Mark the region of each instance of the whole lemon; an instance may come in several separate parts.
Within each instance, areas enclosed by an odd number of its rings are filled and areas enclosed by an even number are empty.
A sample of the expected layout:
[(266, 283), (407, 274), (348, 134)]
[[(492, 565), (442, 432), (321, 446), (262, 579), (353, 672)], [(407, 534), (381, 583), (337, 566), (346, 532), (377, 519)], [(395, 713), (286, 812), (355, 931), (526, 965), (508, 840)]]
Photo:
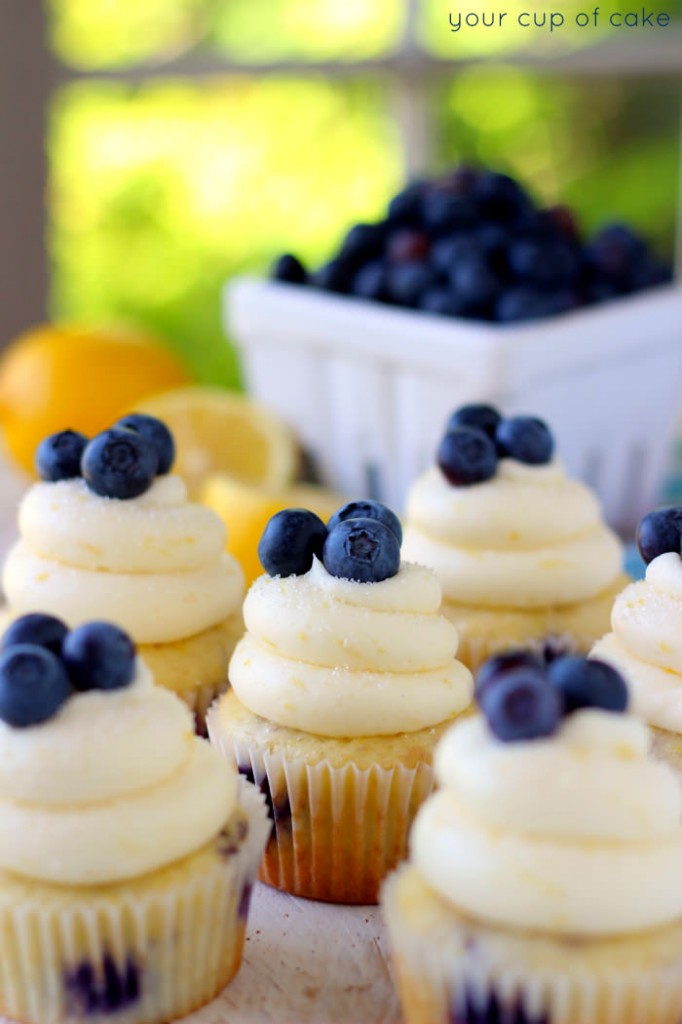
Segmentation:
[(91, 436), (112, 425), (122, 411), (150, 393), (188, 383), (189, 374), (176, 357), (155, 338), (122, 329), (96, 329), (46, 324), (35, 327), (18, 337), (0, 356), (0, 429), (5, 448), (17, 464), (34, 476), (34, 452), (43, 437), (70, 427)]

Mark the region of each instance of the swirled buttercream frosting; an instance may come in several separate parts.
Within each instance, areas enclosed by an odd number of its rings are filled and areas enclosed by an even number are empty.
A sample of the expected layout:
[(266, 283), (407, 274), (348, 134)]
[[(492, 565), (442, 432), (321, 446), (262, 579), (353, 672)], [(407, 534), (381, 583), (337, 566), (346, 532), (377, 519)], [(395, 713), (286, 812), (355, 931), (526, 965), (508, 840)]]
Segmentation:
[(626, 677), (634, 711), (651, 725), (682, 734), (682, 560), (677, 552), (667, 552), (656, 557), (647, 567), (645, 579), (627, 586), (615, 600), (611, 616), (612, 632), (595, 644), (593, 655), (613, 664)]
[(425, 568), (404, 562), (395, 576), (376, 583), (360, 583), (333, 577), (316, 558), (310, 571), (302, 576), (260, 577), (249, 590), (243, 607), (247, 632), (235, 649), (230, 667), (230, 680), (238, 699), (252, 712), (284, 726), (324, 736), (349, 737), (416, 731), (443, 722), (469, 705), (473, 680), (467, 669), (455, 660), (458, 639), (456, 629), (438, 612), (442, 595), (435, 575)]
[(481, 716), (459, 722), (446, 733), (436, 751), (435, 770), (440, 788), (419, 811), (412, 835), (412, 858), (423, 879), (447, 900), (480, 919), (499, 925), (567, 935), (621, 934), (664, 924), (682, 915), (682, 795), (672, 770), (649, 755), (650, 737), (647, 727), (633, 716), (586, 708), (568, 717), (558, 732), (548, 738), (512, 744), (498, 742)]
[(19, 509), (20, 539), (8, 555), (3, 572), (3, 586), (13, 614), (39, 610), (56, 614), (73, 627), (92, 618), (117, 622), (139, 644), (179, 641), (211, 627), (238, 610), (243, 593), (243, 577), (239, 565), (224, 551), (225, 535), (223, 524), (211, 510), (188, 501), (186, 486), (179, 476), (158, 477), (148, 491), (132, 501), (98, 496), (80, 479), (38, 484), (29, 490)]
[(438, 575), (446, 600), (485, 607), (540, 608), (549, 605), (566, 605), (593, 598), (607, 588), (621, 572), (622, 548), (617, 536), (603, 523), (597, 498), (584, 484), (568, 478), (558, 459), (546, 465), (528, 465), (511, 458), (501, 458), (495, 476), (472, 487), (451, 486), (437, 467), (432, 467), (416, 480), (408, 495), (403, 553), (409, 560), (432, 567)]
[(75, 885), (103, 884), (138, 876), (180, 859), (202, 846), (220, 831), (237, 804), (237, 777), (207, 743), (194, 736), (191, 712), (172, 693), (154, 685), (148, 671), (139, 660), (135, 679), (129, 687), (113, 691), (93, 690), (73, 695), (51, 720), (22, 730), (0, 721), (0, 869), (48, 882)]

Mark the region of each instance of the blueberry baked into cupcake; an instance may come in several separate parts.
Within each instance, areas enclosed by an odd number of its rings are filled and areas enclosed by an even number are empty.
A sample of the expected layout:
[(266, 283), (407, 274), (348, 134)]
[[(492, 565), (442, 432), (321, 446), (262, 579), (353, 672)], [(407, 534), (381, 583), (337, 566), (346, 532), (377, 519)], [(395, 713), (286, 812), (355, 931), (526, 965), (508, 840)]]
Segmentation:
[(637, 545), (646, 566), (645, 578), (626, 587), (614, 602), (611, 619), (612, 631), (594, 646), (594, 655), (616, 666), (627, 680), (633, 702), (633, 710), (652, 727), (654, 753), (668, 762), (682, 773), (682, 507), (668, 507), (656, 510), (643, 518), (637, 529)]
[(173, 438), (163, 422), (135, 413), (91, 440), (69, 430), (46, 439), (37, 450), (36, 465), (42, 480), (28, 491), (19, 509), (20, 540), (8, 555), (2, 577), (11, 616), (39, 611), (58, 615), (72, 627), (92, 618), (115, 622), (130, 633), (158, 683), (176, 692), (196, 714), (199, 729), (203, 728), (205, 709), (226, 684), (227, 665), (236, 642), (243, 631), (241, 608), (244, 587), (241, 567), (225, 550), (225, 528), (220, 518), (207, 508), (189, 501), (185, 482), (172, 472), (175, 448)]
[(442, 733), (471, 702), (471, 673), (456, 658), (457, 630), (439, 612), (442, 593), (432, 571), (400, 561), (401, 527), (394, 513), (376, 502), (354, 502), (338, 510), (326, 525), (312, 513), (301, 509), (284, 510), (271, 519), (260, 542), (259, 555), (266, 572), (250, 588), (244, 606), (246, 633), (236, 648), (230, 664), (231, 689), (211, 708), (208, 717), (209, 736), (233, 765), (263, 788), (275, 826), (261, 870), (261, 880), (293, 894), (343, 903), (376, 903), (381, 879), (405, 855), (408, 830), (417, 809), (433, 788), (432, 752)]
[(473, 670), (492, 654), (510, 647), (523, 646), (587, 653), (593, 642), (607, 631), (612, 600), (629, 579), (622, 571), (623, 551), (617, 536), (603, 523), (597, 498), (582, 482), (568, 478), (555, 452), (554, 438), (544, 421), (528, 416), (504, 418), (490, 405), (468, 405), (452, 414), (436, 453), (436, 464), (414, 482), (407, 499), (404, 557), (435, 569), (443, 589), (443, 612), (456, 625), (460, 638), (460, 658)]
[(2, 641), (0, 671), (0, 1013), (25, 1024), (78, 1024), (116, 1019), (117, 1024), (160, 1024), (180, 1017), (213, 998), (239, 968), (251, 889), (270, 828), (262, 795), (232, 772), (206, 741), (194, 736), (190, 710), (167, 689), (157, 687), (126, 633), (109, 623), (86, 623), (70, 632), (60, 620), (44, 614), (17, 619)]
[(449, 729), (436, 750), (435, 767), (439, 788), (420, 810), (411, 835), (411, 858), (385, 882), (382, 899), (406, 1024), (678, 1024), (682, 1017), (682, 795), (674, 772), (649, 755), (650, 736), (646, 725), (627, 711), (627, 688), (621, 676), (610, 665), (576, 656), (559, 658), (546, 667), (520, 654), (494, 658), (476, 679), (481, 715), (469, 717)]

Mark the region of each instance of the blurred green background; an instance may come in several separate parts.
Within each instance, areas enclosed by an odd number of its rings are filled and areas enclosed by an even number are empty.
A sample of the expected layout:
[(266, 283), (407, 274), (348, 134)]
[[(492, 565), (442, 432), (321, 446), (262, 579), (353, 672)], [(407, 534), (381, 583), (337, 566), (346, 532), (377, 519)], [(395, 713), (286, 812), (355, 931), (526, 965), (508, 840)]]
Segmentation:
[[(680, 74), (633, 75), (567, 74), (534, 63), (576, 53), (617, 35), (616, 31), (567, 29), (561, 33), (485, 29), (450, 32), (448, 11), (496, 9), (477, 0), (457, 5), (424, 0), (50, 0), (51, 49), (65, 72), (53, 99), (49, 126), (52, 311), (57, 318), (133, 322), (166, 337), (202, 381), (238, 385), (239, 373), (233, 350), (225, 343), (220, 321), (220, 291), (228, 276), (246, 271), (264, 273), (277, 252), (290, 249), (312, 262), (324, 260), (352, 221), (380, 216), (390, 196), (413, 169), (440, 169), (461, 159), (479, 159), (520, 176), (547, 200), (573, 203), (586, 229), (616, 218), (631, 222), (653, 239), (662, 255), (672, 256), (680, 176)], [(583, 7), (578, 0), (534, 2), (531, 9), (561, 10), (567, 18)], [(652, 5), (680, 19), (682, 0)], [(612, 0), (603, 10), (633, 10), (628, 0)], [(498, 9), (523, 10), (522, 0), (506, 0)], [(643, 29), (634, 42), (649, 46), (651, 36)]]

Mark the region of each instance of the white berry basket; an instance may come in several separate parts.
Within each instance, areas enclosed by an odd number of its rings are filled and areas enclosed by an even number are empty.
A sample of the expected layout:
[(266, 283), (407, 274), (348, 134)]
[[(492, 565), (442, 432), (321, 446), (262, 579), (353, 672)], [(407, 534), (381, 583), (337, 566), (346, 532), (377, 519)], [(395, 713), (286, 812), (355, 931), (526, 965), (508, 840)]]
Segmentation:
[(240, 350), (247, 384), (252, 394), (278, 411), (292, 426), (312, 456), (322, 481), (352, 496), (373, 496), (402, 511), (409, 482), (432, 461), (448, 414), (464, 402), (484, 400), (500, 406), (506, 414), (531, 413), (545, 418), (555, 433), (558, 450), (570, 473), (588, 482), (600, 496), (607, 519), (628, 536), (639, 518), (658, 502), (668, 464), (682, 385), (682, 287), (667, 286), (551, 319), (512, 327), (449, 319), (319, 292), (310, 288), (238, 277), (225, 288), (225, 326)]

